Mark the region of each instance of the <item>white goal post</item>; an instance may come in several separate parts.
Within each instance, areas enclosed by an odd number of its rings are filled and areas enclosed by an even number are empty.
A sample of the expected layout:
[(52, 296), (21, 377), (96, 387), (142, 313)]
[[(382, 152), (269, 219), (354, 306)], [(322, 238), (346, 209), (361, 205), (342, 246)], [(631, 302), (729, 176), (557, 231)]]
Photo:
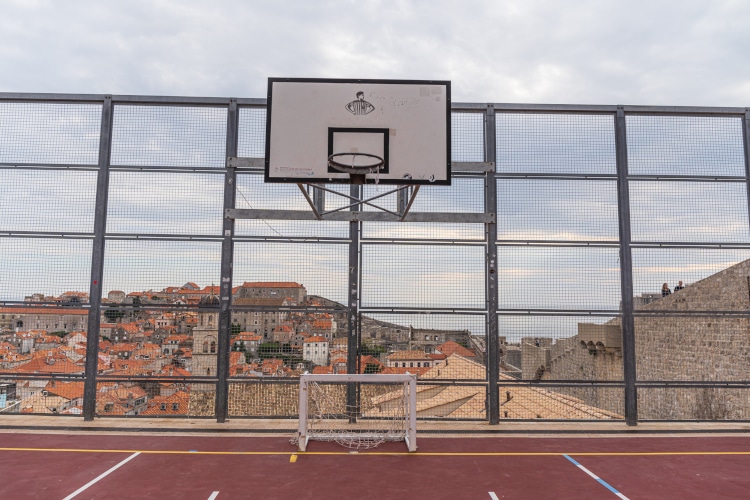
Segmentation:
[[(352, 448), (371, 448), (385, 441), (405, 441), (409, 452), (416, 452), (416, 375), (406, 374), (314, 374), (306, 373), (300, 376), (299, 405), (299, 425), (296, 439), (299, 451), (305, 452), (309, 440), (333, 441)], [(348, 382), (378, 386), (394, 385), (394, 389), (378, 396), (369, 397), (370, 401), (360, 401), (355, 412), (351, 414), (346, 404), (346, 390), (334, 391), (321, 391), (319, 387), (331, 384), (345, 387)], [(319, 402), (318, 398), (335, 400), (331, 403)], [(391, 427), (383, 430), (383, 422)], [(332, 411), (326, 405), (336, 407)]]

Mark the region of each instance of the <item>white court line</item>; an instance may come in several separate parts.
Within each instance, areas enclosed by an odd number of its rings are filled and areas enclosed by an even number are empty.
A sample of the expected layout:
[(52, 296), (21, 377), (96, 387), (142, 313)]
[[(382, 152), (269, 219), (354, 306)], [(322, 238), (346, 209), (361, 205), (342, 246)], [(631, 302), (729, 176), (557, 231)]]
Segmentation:
[(575, 460), (566, 454), (567, 455), (563, 455), (565, 458), (598, 482), (609, 490), (622, 500), (629, 500), (628, 498), (596, 475), (583, 466)]
[(494, 492), (489, 492), (489, 494), (492, 500), (499, 500), (497, 496)]
[(73, 498), (90, 487), (91, 486), (111, 473), (131, 460), (138, 456), (141, 452), (135, 452), (135, 453), (100, 475), (88, 483), (66, 497), (62, 500), (69, 500)]
[(207, 500), (215, 500), (217, 497), (219, 493), (219, 491), (214, 491), (211, 495)]

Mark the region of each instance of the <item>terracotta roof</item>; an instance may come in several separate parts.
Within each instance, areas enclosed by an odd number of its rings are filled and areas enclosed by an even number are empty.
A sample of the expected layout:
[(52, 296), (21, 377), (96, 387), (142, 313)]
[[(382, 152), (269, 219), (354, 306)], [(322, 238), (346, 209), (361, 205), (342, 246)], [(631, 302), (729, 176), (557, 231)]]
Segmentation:
[(69, 382), (49, 381), (45, 387), (45, 390), (50, 394), (60, 396), (70, 400), (82, 398), (84, 393), (84, 382)]
[(36, 314), (43, 315), (47, 314), (54, 315), (77, 315), (81, 316), (88, 315), (88, 310), (80, 308), (60, 306), (38, 306), (34, 307), (0, 307), (0, 313), (5, 314)]
[[(483, 380), (486, 376), (486, 367), (478, 363), (454, 354), (430, 368), (419, 377), (422, 382), (418, 387), (417, 415), (423, 417), (474, 418), (485, 418), (486, 386), (427, 385), (424, 381), (434, 379)], [(535, 418), (552, 419), (560, 418), (589, 419), (622, 419), (622, 416), (586, 404), (582, 400), (546, 389), (521, 386), (510, 386), (502, 389), (502, 381), (500, 395), (505, 395), (509, 390), (511, 394), (510, 400), (501, 401), (500, 413), (502, 418), (529, 419)], [(373, 399), (373, 403), (381, 406), (380, 414), (386, 415), (393, 411), (393, 404), (387, 404), (401, 395), (393, 392)], [(510, 376), (500, 375), (503, 380), (513, 380)]]
[[(159, 375), (164, 376), (187, 377), (193, 375), (189, 371), (173, 364), (169, 364), (160, 369)], [(171, 381), (167, 381), (170, 383), (171, 385)]]
[(388, 355), (388, 360), (400, 360), (398, 361), (407, 360), (431, 360), (430, 356), (423, 351), (415, 350), (409, 350), (407, 351), (398, 351)]
[(468, 349), (455, 342), (451, 341), (448, 341), (436, 347), (437, 350), (446, 355), (449, 356), (453, 354), (457, 354), (466, 357), (471, 357), (476, 356), (475, 352)]
[(19, 373), (83, 373), (84, 369), (76, 364), (72, 363), (66, 359), (62, 360), (62, 359), (38, 357), (9, 371)]
[(240, 332), (237, 336), (233, 337), (233, 341), (258, 341), (262, 340), (262, 336), (252, 332)]
[(50, 395), (44, 395), (41, 393), (37, 393), (22, 400), (21, 405), (21, 413), (42, 413), (47, 414), (58, 413), (52, 409), (56, 410), (70, 401), (69, 399), (60, 396)]
[(241, 287), (258, 288), (303, 288), (303, 285), (295, 282), (244, 282)]
[(141, 415), (187, 415), (189, 407), (189, 394), (183, 391), (179, 391), (169, 396), (154, 396), (148, 403), (148, 408), (141, 413)]
[(427, 367), (385, 367), (378, 373), (385, 374), (409, 374), (421, 376), (425, 373), (431, 368)]
[(328, 340), (321, 336), (310, 336), (304, 339), (305, 344), (306, 343), (315, 342), (328, 342), (326, 341)]

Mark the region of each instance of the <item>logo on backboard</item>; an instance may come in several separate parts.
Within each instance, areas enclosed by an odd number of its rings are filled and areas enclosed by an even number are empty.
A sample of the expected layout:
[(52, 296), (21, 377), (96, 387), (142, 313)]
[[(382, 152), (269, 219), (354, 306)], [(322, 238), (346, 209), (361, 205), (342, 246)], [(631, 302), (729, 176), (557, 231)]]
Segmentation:
[(364, 99), (364, 92), (360, 91), (356, 93), (357, 99), (347, 104), (345, 107), (348, 111), (354, 115), (365, 115), (375, 110), (375, 106)]

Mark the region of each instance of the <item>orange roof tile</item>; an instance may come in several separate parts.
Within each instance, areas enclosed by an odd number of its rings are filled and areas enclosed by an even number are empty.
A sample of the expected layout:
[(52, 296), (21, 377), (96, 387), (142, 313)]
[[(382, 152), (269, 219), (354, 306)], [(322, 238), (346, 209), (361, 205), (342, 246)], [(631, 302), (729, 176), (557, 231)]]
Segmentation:
[(244, 282), (242, 287), (261, 288), (303, 288), (303, 285), (295, 282)]
[(448, 341), (436, 347), (437, 351), (438, 350), (447, 356), (449, 356), (453, 354), (457, 354), (464, 357), (474, 357), (476, 353), (468, 349), (453, 341)]
[(317, 342), (328, 342), (326, 341), (328, 340), (321, 336), (310, 336), (304, 339), (304, 343)]
[(422, 351), (416, 350), (408, 350), (406, 351), (397, 351), (393, 353), (388, 355), (388, 360), (407, 360), (418, 360), (431, 359), (428, 354)]

